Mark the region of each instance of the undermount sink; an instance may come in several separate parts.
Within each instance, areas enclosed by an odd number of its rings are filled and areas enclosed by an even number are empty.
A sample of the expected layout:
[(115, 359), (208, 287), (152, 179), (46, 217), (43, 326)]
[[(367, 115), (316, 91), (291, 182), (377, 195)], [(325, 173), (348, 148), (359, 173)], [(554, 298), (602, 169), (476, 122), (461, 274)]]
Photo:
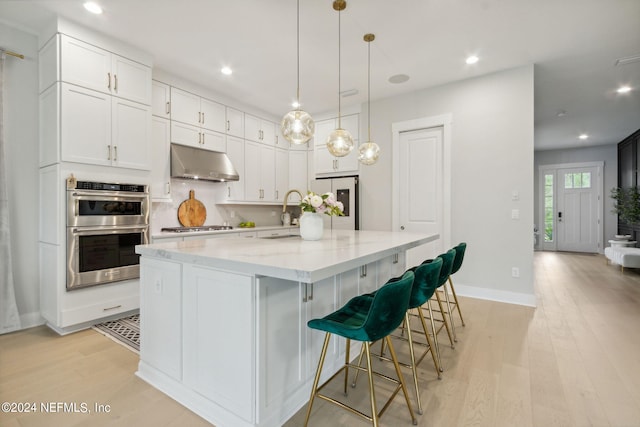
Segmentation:
[(295, 234), (287, 234), (285, 235), (277, 235), (258, 237), (261, 239), (280, 239), (296, 237), (300, 237), (299, 235)]

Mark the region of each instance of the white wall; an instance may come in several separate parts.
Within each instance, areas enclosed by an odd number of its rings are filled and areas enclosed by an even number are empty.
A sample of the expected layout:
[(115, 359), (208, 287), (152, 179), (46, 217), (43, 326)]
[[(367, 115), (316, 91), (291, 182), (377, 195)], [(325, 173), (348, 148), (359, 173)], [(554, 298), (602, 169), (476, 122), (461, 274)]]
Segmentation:
[[(533, 136), (533, 65), (519, 68), (378, 101), (371, 103), (371, 138), (380, 145), (382, 152), (379, 162), (373, 166), (361, 168), (362, 206), (362, 229), (391, 230), (391, 125), (396, 122), (451, 113), (452, 117), (451, 216), (452, 231), (451, 242), (467, 241), (468, 247), (462, 269), (455, 275), (457, 293), (478, 297), (531, 305), (535, 304), (533, 285), (533, 251), (532, 234), (534, 205)], [(511, 209), (520, 209), (520, 220), (511, 220)], [(520, 278), (512, 278), (512, 267), (520, 268)], [(513, 190), (519, 192), (519, 201), (512, 201)], [(366, 119), (360, 129), (366, 129)], [(366, 117), (366, 104), (362, 116)]]
[(40, 317), (38, 260), (38, 220), (39, 216), (38, 197), (38, 71), (37, 36), (10, 27), (0, 22), (0, 39), (2, 47), (26, 55), (24, 60), (8, 56), (5, 62), (4, 97), (4, 125), (5, 147), (8, 161), (6, 173), (8, 181), (11, 237), (13, 247), (12, 258), (17, 305), (23, 328), (43, 323)]
[[(617, 233), (617, 215), (612, 213), (613, 207), (613, 201), (610, 196), (611, 189), (617, 186), (618, 163), (617, 158), (617, 144), (610, 145), (558, 150), (536, 151), (534, 157), (535, 173), (534, 190), (534, 223), (538, 225), (538, 228), (542, 233), (543, 229), (540, 216), (540, 208), (539, 179), (538, 170), (539, 166), (572, 163), (579, 163), (600, 161), (604, 161), (604, 211), (603, 215), (604, 221), (604, 246), (609, 246), (606, 242), (614, 237)], [(604, 253), (604, 248), (601, 248), (601, 252)]]

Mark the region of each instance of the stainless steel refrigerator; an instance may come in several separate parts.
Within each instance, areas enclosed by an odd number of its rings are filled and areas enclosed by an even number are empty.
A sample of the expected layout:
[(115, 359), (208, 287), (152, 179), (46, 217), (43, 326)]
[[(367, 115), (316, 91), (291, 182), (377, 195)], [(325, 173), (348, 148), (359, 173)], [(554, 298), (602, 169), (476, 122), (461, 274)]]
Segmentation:
[(325, 229), (338, 229), (359, 230), (359, 179), (356, 175), (347, 177), (329, 178), (323, 178), (315, 179), (311, 184), (311, 190), (318, 194), (322, 194), (328, 192), (332, 192), (336, 195), (336, 199), (344, 204), (344, 216), (332, 216), (324, 215)]

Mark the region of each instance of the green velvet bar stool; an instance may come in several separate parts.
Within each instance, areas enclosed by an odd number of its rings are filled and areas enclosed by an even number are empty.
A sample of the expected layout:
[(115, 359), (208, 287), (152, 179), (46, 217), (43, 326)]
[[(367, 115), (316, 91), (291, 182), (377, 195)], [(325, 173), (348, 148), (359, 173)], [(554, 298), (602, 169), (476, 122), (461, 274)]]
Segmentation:
[(453, 248), (456, 252), (456, 254), (452, 266), (452, 270), (449, 276), (449, 286), (454, 300), (451, 304), (457, 310), (463, 327), (465, 326), (465, 324), (455, 290), (451, 276), (453, 276), (460, 268), (462, 264), (464, 257), (467, 245), (464, 241)]
[[(398, 392), (402, 390), (413, 424), (417, 423), (405, 384), (389, 334), (399, 326), (403, 319), (407, 310), (414, 280), (414, 272), (408, 271), (400, 278), (391, 279), (377, 291), (374, 297), (364, 296), (356, 296), (338, 310), (320, 319), (313, 319), (308, 322), (308, 327), (325, 332), (325, 339), (313, 384), (304, 426), (308, 424), (314, 400), (317, 396), (370, 421), (374, 427), (378, 426), (378, 421)], [(333, 398), (319, 393), (321, 389), (343, 371), (345, 372), (344, 385), (345, 397), (347, 394), (348, 368), (368, 371), (371, 417)], [(324, 383), (318, 387), (319, 380), (332, 333), (346, 338), (346, 353), (344, 366)], [(371, 362), (370, 343), (383, 339), (386, 340), (394, 364), (397, 380), (373, 371)], [(373, 379), (374, 375), (397, 384), (395, 389), (380, 412), (377, 411)], [(367, 364), (366, 369), (350, 363), (349, 352), (351, 340), (360, 341), (364, 345)]]
[[(456, 253), (454, 249), (451, 249), (443, 254), (439, 255), (436, 259), (440, 258), (443, 262), (439, 275), (437, 289), (434, 293), (439, 309), (441, 316), (442, 325), (434, 333), (436, 342), (437, 340), (437, 336), (444, 326), (447, 332), (451, 346), (451, 348), (455, 348), (454, 342), (458, 339), (455, 336), (455, 331), (452, 324), (452, 313), (448, 294), (446, 284), (451, 273), (454, 259)], [(440, 291), (445, 295), (446, 312), (443, 306), (443, 302), (440, 296)], [(426, 260), (422, 264), (430, 263), (435, 260)], [(440, 368), (442, 369), (442, 364), (440, 364)], [(446, 320), (448, 316), (450, 320)]]
[[(431, 353), (435, 369), (439, 380), (441, 376), (441, 371), (439, 367), (438, 352), (435, 348), (421, 307), (432, 297), (436, 289), (443, 260), (438, 258), (432, 262), (423, 264), (408, 270), (414, 272), (414, 280), (409, 303), (401, 329), (402, 335), (392, 335), (393, 338), (405, 340), (409, 343), (410, 364), (397, 362), (401, 365), (411, 369), (415, 388), (418, 413), (423, 414), (418, 381), (417, 368), (427, 354)], [(410, 320), (412, 316), (418, 317), (421, 324), (422, 330), (412, 330)], [(424, 335), (426, 343), (414, 340), (413, 331)], [(416, 360), (415, 351), (416, 344), (426, 348)], [(384, 356), (384, 342), (383, 340), (381, 351), (377, 356), (388, 361), (392, 360)], [(433, 315), (430, 311), (431, 328), (435, 331), (435, 325), (433, 321)], [(351, 386), (355, 387), (358, 376), (358, 371)], [(361, 353), (358, 362), (360, 367), (363, 354)], [(373, 297), (377, 291), (366, 295)], [(405, 330), (407, 337), (403, 337)]]

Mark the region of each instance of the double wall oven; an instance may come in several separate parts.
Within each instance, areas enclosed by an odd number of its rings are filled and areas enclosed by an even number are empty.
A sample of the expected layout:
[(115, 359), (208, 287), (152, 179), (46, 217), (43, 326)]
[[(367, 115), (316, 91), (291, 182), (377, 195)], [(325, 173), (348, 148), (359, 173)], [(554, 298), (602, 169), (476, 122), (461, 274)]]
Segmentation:
[(135, 252), (135, 245), (148, 243), (150, 204), (148, 186), (142, 185), (78, 181), (67, 190), (67, 291), (124, 280), (139, 278), (139, 256)]

